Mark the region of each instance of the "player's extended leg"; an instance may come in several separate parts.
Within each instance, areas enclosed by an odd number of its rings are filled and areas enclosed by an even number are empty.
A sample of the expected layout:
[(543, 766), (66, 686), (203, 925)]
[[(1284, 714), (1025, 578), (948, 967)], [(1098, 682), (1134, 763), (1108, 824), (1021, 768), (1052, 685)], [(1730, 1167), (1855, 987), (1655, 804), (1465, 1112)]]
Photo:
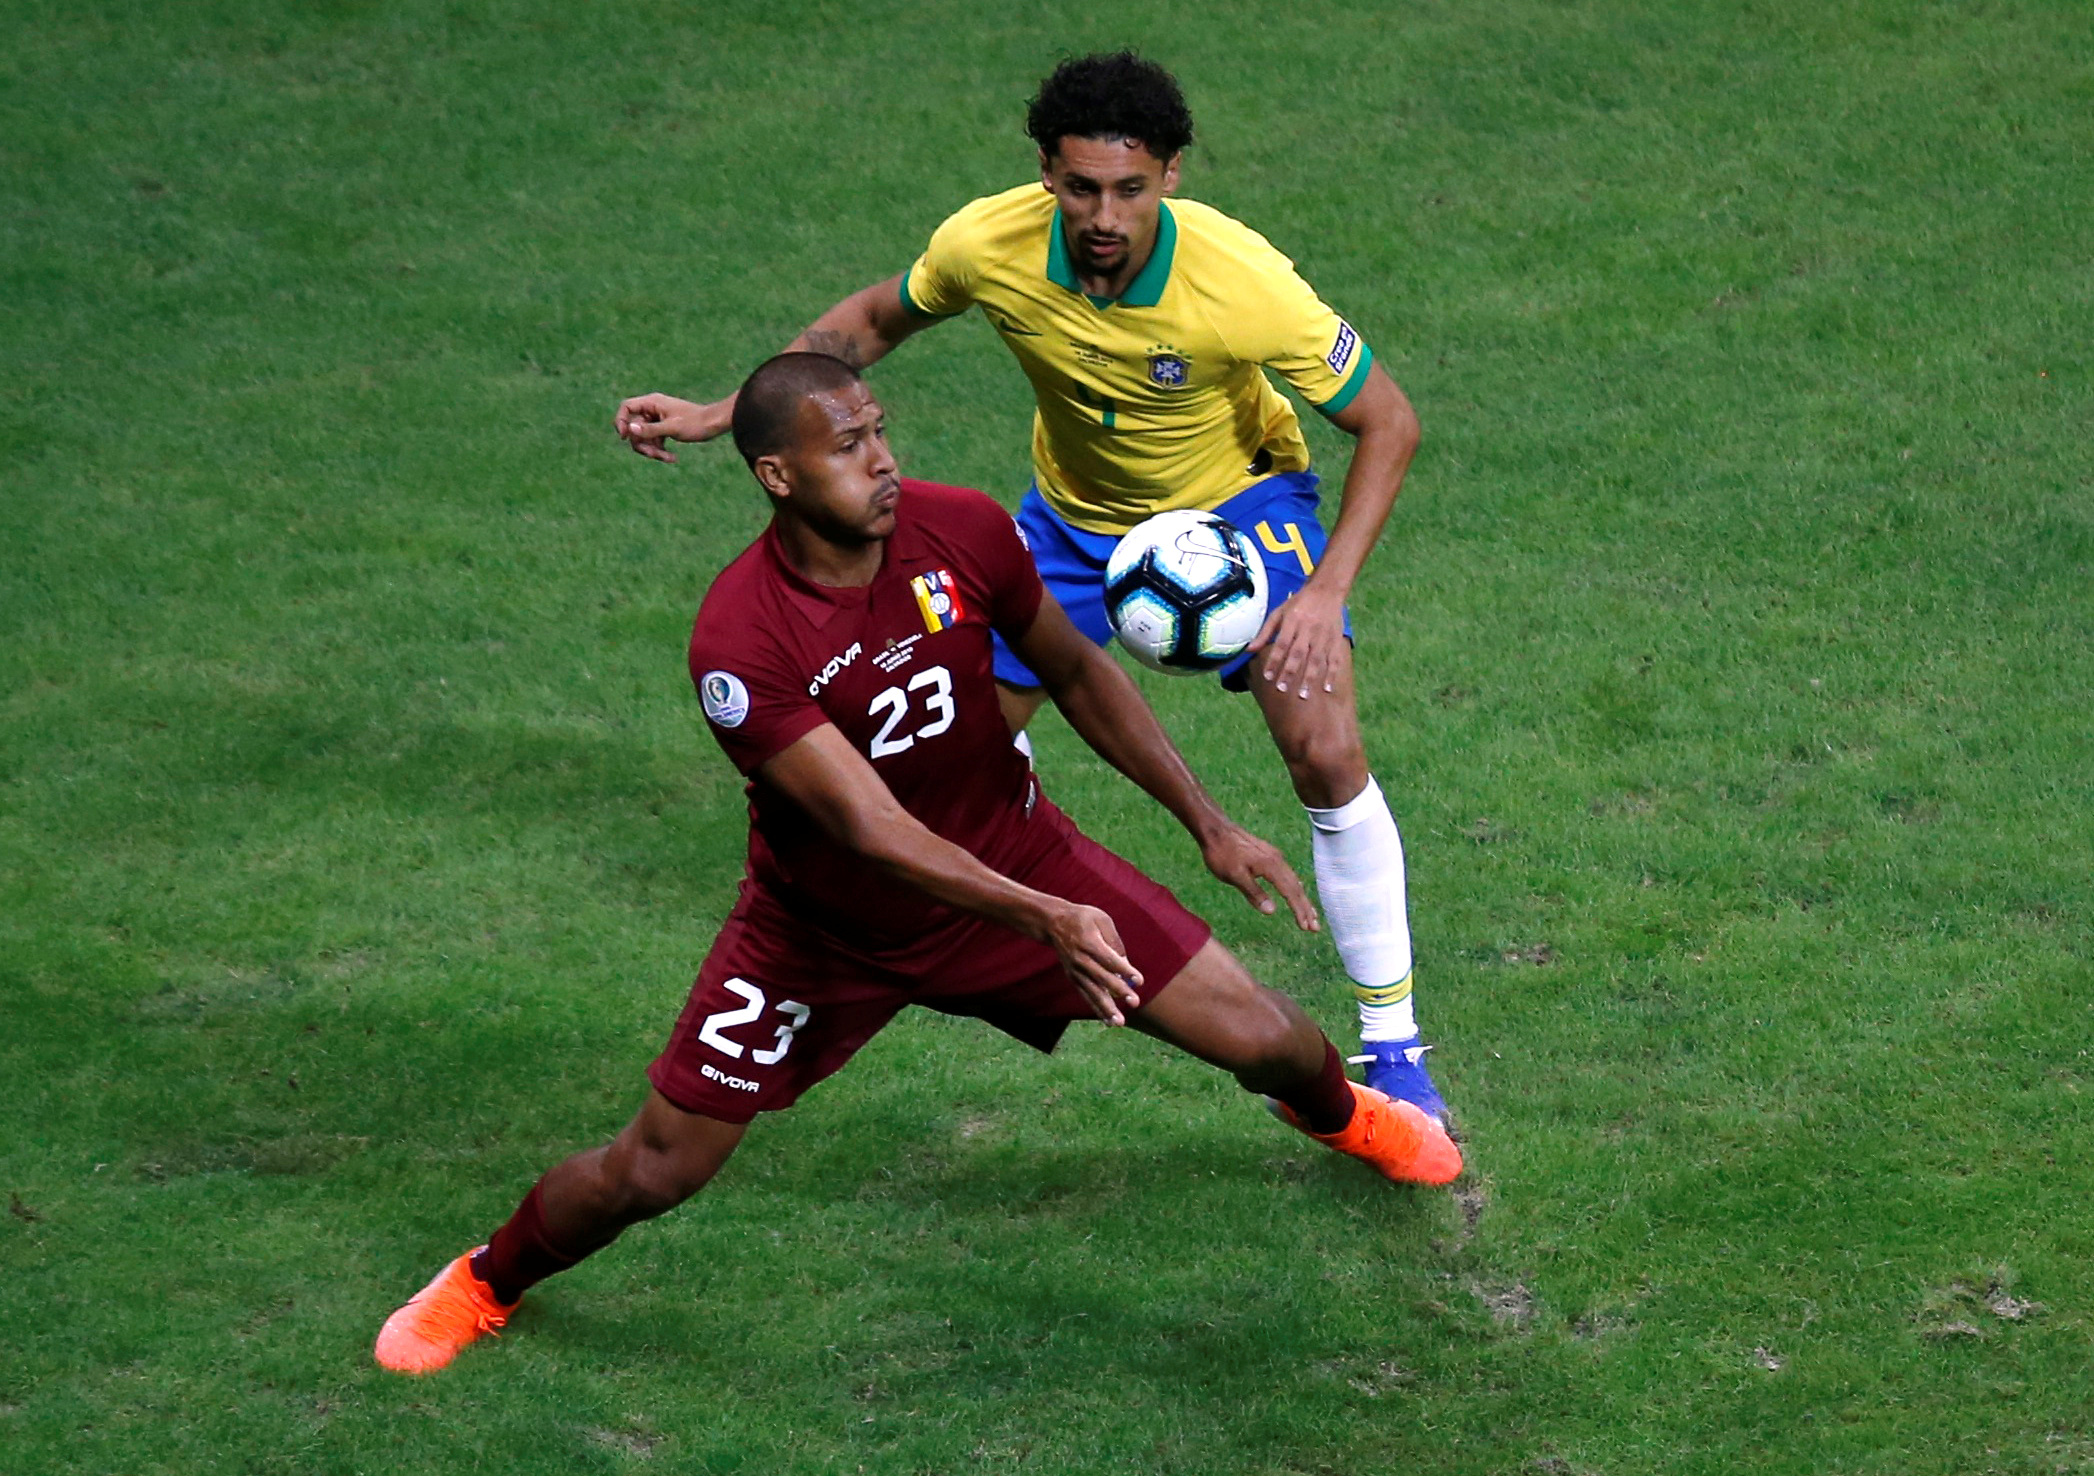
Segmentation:
[(1313, 860), (1318, 892), (1333, 941), (1355, 990), (1368, 1084), (1445, 1122), (1446, 1108), (1427, 1071), (1414, 1011), (1412, 946), (1407, 916), (1404, 854), (1396, 822), (1368, 767), (1357, 717), (1350, 645), (1339, 645), (1329, 681), (1332, 690), (1303, 700), (1262, 679), (1263, 657), (1252, 664), (1250, 685), (1311, 823)]
[(405, 1373), (428, 1373), (445, 1366), (469, 1343), (500, 1328), (528, 1287), (575, 1264), (610, 1243), (627, 1226), (672, 1210), (704, 1186), (728, 1159), (746, 1131), (746, 1124), (733, 1124), (681, 1110), (653, 1090), (639, 1112), (612, 1143), (575, 1154), (544, 1175), (486, 1245), (457, 1257), (425, 1288), (387, 1320), (376, 1341), (375, 1356), (386, 1368)]
[(1413, 1105), (1347, 1081), (1337, 1049), (1293, 1000), (1256, 982), (1220, 942), (1210, 939), (1169, 985), (1130, 1017), (1130, 1025), (1233, 1074), (1242, 1087), (1276, 1101), (1287, 1121), (1334, 1149), (1365, 1160), (1390, 1180), (1434, 1184), (1450, 1183), (1462, 1170), (1461, 1154), (1439, 1124)]

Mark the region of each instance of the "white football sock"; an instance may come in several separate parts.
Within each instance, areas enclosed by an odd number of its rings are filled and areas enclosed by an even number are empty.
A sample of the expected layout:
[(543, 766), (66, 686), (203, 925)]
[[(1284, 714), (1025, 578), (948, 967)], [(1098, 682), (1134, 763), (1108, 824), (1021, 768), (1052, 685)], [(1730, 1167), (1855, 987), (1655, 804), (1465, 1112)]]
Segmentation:
[(1402, 1040), (1418, 1035), (1412, 995), (1412, 948), (1407, 916), (1404, 854), (1396, 823), (1375, 780), (1370, 776), (1364, 791), (1344, 805), (1330, 809), (1308, 808), (1317, 888), (1335, 945), (1354, 985), (1363, 1041)]

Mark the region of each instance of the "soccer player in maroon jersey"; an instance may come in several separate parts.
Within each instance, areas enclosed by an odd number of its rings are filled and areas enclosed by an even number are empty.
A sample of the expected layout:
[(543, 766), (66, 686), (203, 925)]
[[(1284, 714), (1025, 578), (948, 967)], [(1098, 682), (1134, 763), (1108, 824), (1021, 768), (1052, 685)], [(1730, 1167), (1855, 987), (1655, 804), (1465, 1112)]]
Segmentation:
[(879, 405), (853, 369), (823, 354), (789, 353), (761, 365), (739, 392), (732, 433), (774, 508), (771, 527), (712, 583), (695, 623), (689, 662), (712, 733), (750, 783), (748, 876), (662, 1053), (650, 1068), (650, 1096), (618, 1138), (554, 1166), (485, 1245), (460, 1256), (385, 1323), (374, 1351), (388, 1369), (431, 1372), (506, 1319), (525, 1290), (697, 1192), (727, 1160), (757, 1112), (781, 1110), (832, 1073), (908, 1003), (982, 1019), (1045, 1051), (1079, 1017), (1132, 1026), (1228, 1071), (1302, 1131), (1402, 1182), (1448, 1183), (1462, 1168), (1458, 1149), (1419, 1108), (1347, 1081), (1337, 1050), (1291, 999), (1261, 986), (1166, 889), (1085, 836), (1047, 799), (1008, 736), (990, 666), (992, 628), (1024, 656), (1075, 730), (1187, 826), (1210, 869), (1268, 913), (1276, 890), (1305, 930), (1318, 924), (1300, 883), (1277, 850), (1230, 821), (1197, 783), (1126, 675), (1048, 597), (1009, 515), (983, 493), (899, 479)]
[[(1404, 849), (1394, 812), (1372, 774), (1355, 693), (1347, 601), (1398, 495), (1421, 435), (1413, 407), (1359, 332), (1318, 295), (1273, 244), (1241, 222), (1177, 193), (1194, 121), (1178, 81), (1153, 61), (1127, 52), (1067, 58), (1043, 81), (1024, 118), (1037, 152), (1038, 178), (975, 200), (949, 215), (907, 270), (839, 300), (785, 347), (833, 353), (863, 370), (923, 331), (979, 307), (1035, 391), (1031, 443), (1034, 483), (1016, 510), (1038, 570), (1071, 622), (1102, 646), (1113, 636), (1103, 577), (1119, 538), (1155, 512), (1208, 509), (1257, 540), (1269, 579), (1269, 617), (1247, 652), (1217, 672), (1224, 689), (1251, 691), (1305, 811), (1317, 889), (1335, 949), (1354, 990), (1366, 1083), (1447, 1121), (1417, 1016)], [(672, 441), (705, 442), (729, 431), (733, 397), (705, 404), (652, 393), (623, 401), (614, 424), (637, 453), (673, 463)], [(1267, 376), (1274, 373), (1355, 442), (1329, 538), (1320, 522), (1318, 481), (1297, 413)], [(1022, 730), (1049, 694), (1014, 650), (999, 646), (995, 666), (1010, 726)]]

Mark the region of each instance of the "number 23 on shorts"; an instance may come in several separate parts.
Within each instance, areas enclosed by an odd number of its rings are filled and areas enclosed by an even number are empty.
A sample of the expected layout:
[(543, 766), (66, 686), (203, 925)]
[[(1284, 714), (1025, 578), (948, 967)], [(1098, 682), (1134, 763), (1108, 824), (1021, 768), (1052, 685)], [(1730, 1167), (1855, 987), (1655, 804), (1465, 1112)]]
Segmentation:
[[(734, 1060), (742, 1060), (746, 1047), (723, 1033), (724, 1028), (746, 1025), (765, 1013), (768, 1002), (762, 990), (740, 978), (729, 978), (720, 987), (746, 1001), (744, 1006), (714, 1013), (706, 1017), (698, 1031), (700, 1041)], [(812, 1013), (811, 1008), (796, 1001), (786, 1000), (778, 1003), (777, 1010), (788, 1017), (787, 1023), (776, 1026), (776, 1037), (773, 1046), (749, 1052), (749, 1060), (756, 1065), (773, 1065), (785, 1057), (797, 1032), (805, 1026)]]

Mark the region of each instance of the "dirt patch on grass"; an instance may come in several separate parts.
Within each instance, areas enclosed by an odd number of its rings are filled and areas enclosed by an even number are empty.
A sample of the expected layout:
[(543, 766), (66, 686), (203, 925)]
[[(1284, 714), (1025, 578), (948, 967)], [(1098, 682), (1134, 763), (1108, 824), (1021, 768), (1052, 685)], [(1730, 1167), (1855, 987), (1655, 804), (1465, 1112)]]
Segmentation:
[(650, 1459), (666, 1437), (654, 1433), (631, 1430), (619, 1431), (602, 1428), (590, 1428), (586, 1432), (589, 1439), (599, 1445), (639, 1459)]
[(1317, 1369), (1326, 1376), (1343, 1381), (1354, 1390), (1371, 1399), (1416, 1382), (1417, 1374), (1391, 1361), (1370, 1361), (1362, 1359), (1340, 1358), (1324, 1361)]
[(364, 1149), (369, 1137), (304, 1133), (263, 1140), (241, 1139), (221, 1142), (175, 1141), (152, 1153), (136, 1166), (137, 1176), (155, 1184), (175, 1177), (224, 1172), (291, 1176), (322, 1173)]
[(1923, 1335), (1931, 1340), (1944, 1341), (1959, 1338), (1968, 1338), (1981, 1339), (1986, 1336), (1985, 1331), (1974, 1324), (1958, 1320), (1924, 1328)]
[(1489, 1202), (1489, 1190), (1485, 1183), (1470, 1181), (1454, 1189), (1453, 1197), (1463, 1217), (1463, 1236), (1464, 1242), (1473, 1235)]
[(1451, 1239), (1439, 1239), (1434, 1242), (1435, 1251), (1446, 1256), (1460, 1252), (1473, 1240), (1479, 1223), (1489, 1203), (1490, 1195), (1487, 1183), (1464, 1178), (1451, 1190), (1451, 1196), (1460, 1216), (1460, 1226)]
[(2013, 1295), (2015, 1275), (2010, 1267), (2000, 1266), (1982, 1277), (1956, 1280), (1928, 1292), (1915, 1318), (1922, 1336), (1932, 1341), (1990, 1338), (2002, 1323), (2019, 1323), (2045, 1312), (2044, 1304)]
[(1537, 1309), (1536, 1299), (1523, 1280), (1515, 1279), (1510, 1281), (1470, 1281), (1469, 1289), (1498, 1325), (1524, 1331), (1531, 1322)]
[(1988, 1288), (1985, 1301), (1986, 1308), (1996, 1317), (2009, 1321), (2019, 1321), (2031, 1315), (2045, 1310), (2043, 1304), (2015, 1298), (2003, 1288), (1995, 1284)]

